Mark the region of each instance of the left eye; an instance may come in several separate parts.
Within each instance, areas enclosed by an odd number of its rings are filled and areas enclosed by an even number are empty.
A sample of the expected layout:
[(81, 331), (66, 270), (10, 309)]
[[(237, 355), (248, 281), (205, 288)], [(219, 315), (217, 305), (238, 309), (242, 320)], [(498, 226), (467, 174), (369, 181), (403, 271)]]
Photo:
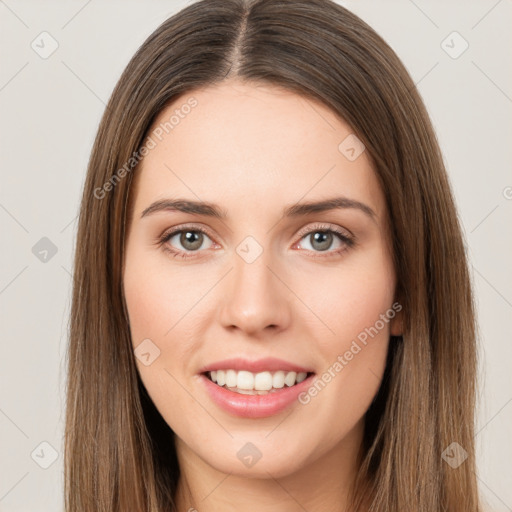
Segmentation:
[(185, 251), (190, 251), (194, 252), (199, 250), (203, 244), (205, 238), (211, 241), (211, 240), (205, 232), (201, 230), (193, 229), (185, 229), (183, 230), (175, 231), (165, 236), (163, 242), (171, 242), (173, 238), (177, 238)]
[(334, 241), (338, 239), (340, 245), (335, 249), (339, 249), (350, 244), (350, 239), (344, 235), (335, 231), (329, 229), (321, 230), (317, 229), (309, 232), (300, 239), (310, 241), (311, 248), (306, 247), (306, 249), (316, 252), (324, 252), (331, 248)]

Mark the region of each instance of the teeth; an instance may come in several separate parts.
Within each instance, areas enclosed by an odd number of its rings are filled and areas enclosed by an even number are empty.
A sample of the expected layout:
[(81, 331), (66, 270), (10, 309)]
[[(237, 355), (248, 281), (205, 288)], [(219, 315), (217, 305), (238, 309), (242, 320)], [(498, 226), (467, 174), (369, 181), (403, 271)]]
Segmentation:
[(216, 378), (217, 383), (219, 386), (223, 386), (225, 383), (225, 372), (223, 371), (217, 371), (217, 380)]
[(236, 387), (237, 385), (237, 375), (235, 371), (233, 370), (227, 370), (225, 373), (225, 385), (228, 387)]
[(306, 379), (307, 375), (307, 373), (305, 372), (299, 372), (297, 375), (296, 379), (297, 383), (299, 383)]
[(272, 387), (279, 389), (284, 387), (285, 381), (285, 372), (281, 371), (279, 371), (274, 374), (272, 378), (272, 383), (273, 381)]
[[(239, 371), (236, 377), (236, 387), (243, 390), (251, 390), (255, 389), (254, 384), (255, 380), (255, 376), (251, 372), (243, 371)], [(227, 374), (232, 370), (227, 370)], [(234, 385), (230, 387), (235, 387)]]
[(247, 371), (236, 371), (232, 369), (220, 370), (208, 372), (211, 380), (220, 386), (224, 386), (228, 388), (235, 388), (237, 392), (244, 394), (265, 394), (270, 391), (280, 389), (286, 386), (290, 387), (303, 381), (307, 376), (306, 372), (292, 372), (279, 371), (272, 373), (268, 371), (254, 373)]
[(262, 372), (255, 375), (254, 380), (254, 389), (260, 391), (267, 391), (273, 388), (273, 378), (270, 372)]

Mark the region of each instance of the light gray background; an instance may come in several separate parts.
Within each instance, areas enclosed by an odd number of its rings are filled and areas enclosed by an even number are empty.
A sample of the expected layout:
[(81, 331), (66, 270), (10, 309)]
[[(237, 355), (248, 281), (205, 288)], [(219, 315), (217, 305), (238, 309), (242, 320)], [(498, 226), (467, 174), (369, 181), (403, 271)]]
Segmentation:
[[(138, 47), (162, 21), (191, 2), (178, 1), (54, 1), (0, 0), (0, 122), (1, 166), (0, 219), (2, 243), (0, 271), (1, 338), (0, 409), (0, 511), (62, 511), (62, 441), (65, 397), (63, 392), (73, 250), (79, 200), (89, 154), (104, 106), (125, 65)], [(511, 511), (512, 345), (511, 341), (512, 289), (511, 253), (512, 198), (511, 147), (512, 133), (511, 0), (459, 2), (417, 0), (381, 1), (340, 1), (374, 27), (402, 58), (426, 103), (437, 132), (454, 189), (466, 235), (481, 325), (480, 372), (481, 386), (476, 439), (479, 487), (489, 504), (495, 511)], [(455, 30), (469, 43), (469, 48), (455, 60), (445, 52), (441, 43)], [(31, 250), (45, 236), (58, 248), (56, 254), (43, 263)], [(31, 48), (31, 42), (49, 49), (50, 39), (40, 40), (45, 30), (58, 42), (58, 49), (45, 60)], [(457, 51), (462, 43), (451, 36), (445, 44)], [(40, 466), (52, 462), (52, 448), (42, 442), (50, 443), (58, 457), (46, 470)]]

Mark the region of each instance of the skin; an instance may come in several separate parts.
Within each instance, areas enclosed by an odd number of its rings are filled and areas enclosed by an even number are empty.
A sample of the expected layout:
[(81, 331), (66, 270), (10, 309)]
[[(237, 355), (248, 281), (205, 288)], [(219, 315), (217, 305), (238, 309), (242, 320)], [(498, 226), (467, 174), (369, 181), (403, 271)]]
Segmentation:
[[(178, 510), (221, 511), (307, 511), (345, 510), (348, 491), (357, 472), (357, 455), (361, 445), (365, 413), (378, 390), (383, 375), (390, 334), (401, 334), (401, 313), (386, 324), (308, 404), (295, 403), (278, 415), (256, 419), (239, 418), (222, 410), (210, 398), (199, 381), (198, 371), (208, 363), (235, 356), (257, 359), (274, 356), (314, 369), (317, 377), (334, 364), (363, 330), (373, 325), (393, 305), (396, 283), (389, 237), (389, 224), (384, 197), (367, 151), (351, 162), (337, 148), (353, 130), (323, 104), (275, 86), (248, 84), (233, 80), (184, 94), (163, 110), (155, 121), (154, 129), (192, 96), (199, 102), (144, 158), (136, 176), (132, 220), (128, 227), (124, 279), (124, 288), (134, 349), (148, 337), (161, 353), (148, 367), (135, 358), (140, 376), (161, 415), (176, 434), (176, 448), (182, 473), (177, 496)], [(229, 214), (225, 220), (175, 211), (162, 211), (141, 217), (142, 212), (156, 200), (176, 197), (216, 203)], [(364, 203), (375, 212), (375, 219), (353, 207), (292, 218), (282, 218), (282, 209), (298, 202), (318, 201), (341, 195)], [(208, 230), (199, 249), (190, 250), (178, 233), (162, 245), (157, 242), (162, 233), (186, 223), (188, 228)], [(355, 238), (356, 244), (350, 247), (334, 235), (324, 252), (313, 238), (318, 222), (323, 229), (338, 228)], [(252, 236), (264, 251), (250, 264), (235, 251), (246, 236)], [(263, 454), (252, 468), (241, 463), (236, 453), (249, 441)], [(166, 246), (190, 255), (188, 259), (174, 258), (164, 250)]]

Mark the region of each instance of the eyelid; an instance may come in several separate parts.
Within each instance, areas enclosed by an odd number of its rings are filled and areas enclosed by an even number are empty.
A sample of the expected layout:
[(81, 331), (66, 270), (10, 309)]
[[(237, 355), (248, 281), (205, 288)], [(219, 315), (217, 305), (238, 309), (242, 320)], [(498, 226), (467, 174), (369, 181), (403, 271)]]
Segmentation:
[[(315, 230), (330, 230), (344, 234), (349, 238), (353, 238), (354, 236), (349, 230), (336, 225), (323, 222), (318, 222), (303, 228), (295, 235), (301, 238)], [(209, 229), (199, 224), (190, 223), (175, 226), (164, 231), (164, 233), (158, 238), (164, 238), (172, 233), (176, 233), (182, 230), (186, 230), (187, 229), (200, 231), (206, 234), (213, 239), (215, 238), (209, 230)]]
[(353, 239), (354, 235), (348, 230), (337, 225), (322, 222), (318, 222), (303, 228), (298, 232), (296, 236), (302, 238), (312, 232), (317, 231), (333, 231), (347, 238)]
[(181, 224), (165, 230), (158, 238), (159, 240), (163, 240), (168, 238), (182, 231), (188, 230), (201, 232), (205, 234), (214, 242), (215, 237), (208, 228), (202, 225), (198, 224)]

